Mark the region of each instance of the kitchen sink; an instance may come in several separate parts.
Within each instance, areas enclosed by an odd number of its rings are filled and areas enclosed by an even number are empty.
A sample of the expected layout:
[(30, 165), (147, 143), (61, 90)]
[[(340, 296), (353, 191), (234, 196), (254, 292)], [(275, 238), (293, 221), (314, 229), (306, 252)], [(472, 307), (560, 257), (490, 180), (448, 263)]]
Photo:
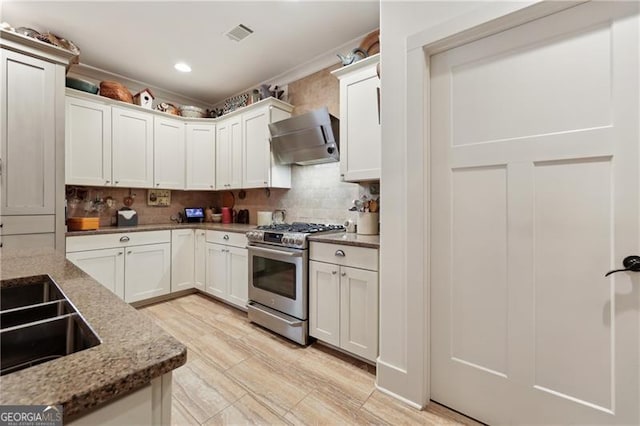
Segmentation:
[(13, 280), (0, 281), (0, 376), (63, 357), (100, 344), (100, 339), (53, 280), (47, 274)]
[(47, 275), (37, 275), (39, 276), (26, 277), (13, 280), (6, 280), (11, 282), (11, 287), (0, 287), (0, 311), (1, 311), (58, 300), (66, 299), (62, 292), (52, 279)]

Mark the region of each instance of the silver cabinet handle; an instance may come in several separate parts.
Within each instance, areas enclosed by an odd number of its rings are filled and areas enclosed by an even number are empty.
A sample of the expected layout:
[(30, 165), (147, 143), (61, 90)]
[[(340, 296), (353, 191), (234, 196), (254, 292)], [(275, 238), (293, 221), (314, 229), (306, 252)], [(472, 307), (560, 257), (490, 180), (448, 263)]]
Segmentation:
[(341, 275), (342, 276), (344, 276), (342, 277), (346, 276), (346, 272), (342, 272)]
[(124, 255), (123, 254), (123, 252), (118, 252), (118, 256)]
[(229, 236), (225, 234), (223, 237), (224, 240), (229, 240)]
[(116, 180), (114, 183), (115, 185), (119, 184), (119, 181)]
[(128, 251), (127, 254), (132, 254), (132, 251)]
[(120, 242), (126, 242), (130, 241), (130, 238), (128, 236), (124, 236), (120, 238)]
[(344, 251), (342, 250), (338, 250), (335, 252), (335, 256), (341, 257), (345, 257), (346, 255)]
[(334, 270), (333, 272), (332, 270), (332, 275), (336, 275), (337, 273), (338, 272)]
[(110, 182), (110, 180), (106, 180), (105, 183), (105, 185), (108, 185)]

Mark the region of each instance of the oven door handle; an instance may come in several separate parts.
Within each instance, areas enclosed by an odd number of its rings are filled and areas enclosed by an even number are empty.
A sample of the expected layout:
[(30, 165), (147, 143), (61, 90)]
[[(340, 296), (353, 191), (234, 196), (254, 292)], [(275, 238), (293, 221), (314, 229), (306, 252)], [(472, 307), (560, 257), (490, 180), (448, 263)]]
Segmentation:
[(295, 257), (300, 257), (302, 256), (302, 252), (292, 252), (281, 250), (270, 249), (261, 247), (253, 246), (248, 246), (248, 249), (259, 253), (266, 253), (280, 256)]
[(284, 322), (289, 325), (289, 326), (294, 327), (302, 326), (303, 322), (304, 321), (290, 321), (280, 316), (274, 315), (274, 314), (263, 309), (261, 309), (252, 302), (247, 303), (247, 307), (250, 307), (259, 311), (263, 314), (267, 315), (280, 321)]

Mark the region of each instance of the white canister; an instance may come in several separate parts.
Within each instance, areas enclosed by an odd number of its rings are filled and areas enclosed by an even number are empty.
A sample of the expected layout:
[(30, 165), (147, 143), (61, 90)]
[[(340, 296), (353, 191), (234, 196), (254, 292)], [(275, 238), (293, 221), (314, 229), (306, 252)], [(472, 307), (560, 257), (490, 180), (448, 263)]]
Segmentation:
[(257, 214), (257, 225), (260, 226), (271, 225), (272, 223), (272, 216), (273, 212), (269, 211), (258, 211)]
[(358, 234), (367, 235), (377, 235), (378, 231), (379, 213), (363, 212), (358, 212), (357, 231)]

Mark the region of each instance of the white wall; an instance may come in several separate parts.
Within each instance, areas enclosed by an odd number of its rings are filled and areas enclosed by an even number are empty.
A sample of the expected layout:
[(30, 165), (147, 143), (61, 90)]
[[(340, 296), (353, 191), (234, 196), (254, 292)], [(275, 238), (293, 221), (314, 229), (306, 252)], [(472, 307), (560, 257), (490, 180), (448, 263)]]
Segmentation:
[(449, 1), (445, 2), (423, 1), (400, 2), (382, 0), (381, 5), (381, 82), (382, 162), (381, 192), (386, 207), (381, 211), (380, 292), (380, 353), (377, 372), (377, 384), (379, 388), (402, 398), (413, 405), (423, 406), (428, 398), (425, 368), (425, 328), (427, 308), (407, 291), (411, 281), (416, 284), (411, 288), (419, 287), (423, 281), (420, 271), (407, 269), (407, 254), (413, 254), (409, 248), (422, 245), (421, 234), (414, 226), (423, 224), (422, 210), (413, 208), (406, 194), (415, 177), (408, 175), (408, 165), (406, 127), (406, 67), (406, 37), (415, 33), (442, 23), (481, 6), (481, 2)]

